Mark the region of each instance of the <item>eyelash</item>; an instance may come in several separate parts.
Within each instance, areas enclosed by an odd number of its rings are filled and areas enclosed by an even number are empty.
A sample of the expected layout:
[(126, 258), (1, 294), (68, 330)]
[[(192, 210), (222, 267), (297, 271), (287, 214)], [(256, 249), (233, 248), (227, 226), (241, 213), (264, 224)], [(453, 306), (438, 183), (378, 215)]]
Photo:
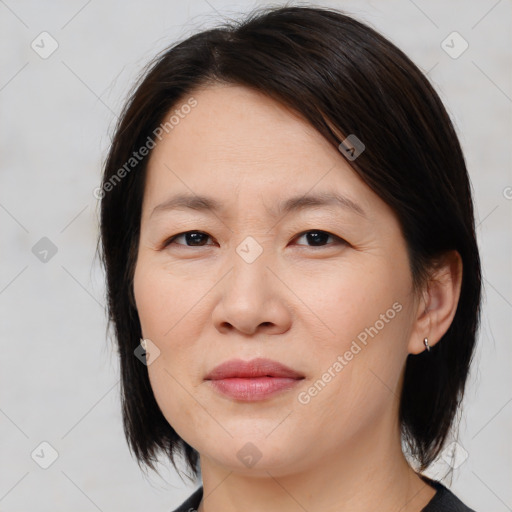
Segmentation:
[[(340, 243), (346, 245), (350, 245), (346, 241), (339, 237), (333, 234), (326, 231), (313, 229), (315, 230), (308, 230), (298, 234), (295, 238), (299, 237), (312, 233), (319, 233), (327, 235), (331, 237), (336, 240), (336, 243)], [(209, 238), (213, 238), (206, 233), (202, 231), (195, 230), (191, 230), (174, 235), (168, 239), (163, 243), (163, 248), (164, 248), (170, 245), (178, 238), (185, 235), (192, 233), (197, 233), (208, 236)], [(316, 248), (323, 247), (327, 247), (333, 245), (328, 243), (320, 246), (308, 245), (305, 246), (308, 247)], [(200, 245), (195, 246), (183, 244), (176, 244), (186, 247), (204, 247), (212, 244)]]

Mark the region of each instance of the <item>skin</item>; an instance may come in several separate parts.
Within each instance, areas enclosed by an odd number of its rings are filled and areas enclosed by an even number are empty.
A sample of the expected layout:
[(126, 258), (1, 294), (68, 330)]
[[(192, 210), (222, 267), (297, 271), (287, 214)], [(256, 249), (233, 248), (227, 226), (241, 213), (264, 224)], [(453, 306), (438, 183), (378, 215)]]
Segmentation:
[[(461, 285), (461, 261), (457, 253), (448, 253), (429, 284), (414, 292), (405, 243), (396, 215), (353, 171), (344, 157), (302, 118), (266, 96), (240, 86), (216, 85), (194, 91), (197, 106), (157, 144), (150, 159), (143, 203), (139, 249), (134, 280), (134, 292), (143, 334), (161, 352), (148, 367), (151, 386), (162, 413), (180, 436), (199, 452), (204, 490), (200, 511), (361, 511), (365, 510), (420, 511), (436, 493), (408, 465), (401, 451), (397, 408), (406, 356), (423, 352), (425, 336), (433, 347), (447, 330), (455, 313)], [(203, 379), (215, 366), (233, 357), (247, 360), (265, 356), (297, 370), (306, 377), (291, 389), (260, 402), (242, 402), (220, 395)], [(373, 325), (397, 302), (401, 308), (360, 350), (307, 404), (298, 400), (348, 350), (361, 332)], [(270, 210), (291, 196), (334, 191), (349, 198), (364, 210), (364, 216), (345, 207), (318, 206), (275, 216)], [(223, 211), (154, 208), (176, 193), (211, 196), (221, 202)], [(249, 236), (256, 240), (263, 252), (250, 264), (235, 250)], [(249, 441), (262, 457), (249, 468), (236, 455)], [(206, 232), (198, 243), (182, 235), (165, 245), (167, 239), (188, 231)], [(332, 233), (311, 239), (303, 234), (307, 231)]]

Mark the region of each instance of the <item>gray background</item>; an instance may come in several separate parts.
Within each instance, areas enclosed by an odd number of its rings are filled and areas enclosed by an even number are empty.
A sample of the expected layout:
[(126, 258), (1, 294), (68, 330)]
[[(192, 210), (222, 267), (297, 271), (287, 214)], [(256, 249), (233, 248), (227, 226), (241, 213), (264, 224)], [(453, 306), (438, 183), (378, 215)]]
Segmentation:
[[(144, 475), (130, 455), (121, 429), (117, 357), (106, 337), (103, 276), (95, 255), (98, 219), (97, 201), (92, 192), (97, 186), (116, 117), (133, 81), (151, 56), (176, 39), (267, 2), (200, 0), (184, 2), (154, 1), (48, 1), (0, 0), (0, 235), (0, 304), (2, 345), (0, 375), (0, 511), (106, 511), (171, 510), (193, 491), (194, 485), (181, 481), (169, 464), (161, 464), (161, 475)], [(511, 114), (512, 110), (511, 57), (512, 1), (394, 0), (320, 3), (342, 9), (371, 24), (404, 50), (428, 75), (446, 105), (460, 135), (474, 188), (485, 286), (481, 334), (461, 421), (459, 446), (455, 459), (444, 456), (429, 473), (440, 477), (454, 465), (452, 489), (478, 512), (512, 510), (512, 388), (511, 384), (512, 236)], [(456, 30), (470, 46), (456, 59), (444, 50), (459, 53), (463, 40), (446, 37)], [(46, 59), (31, 48), (32, 40), (39, 52), (50, 51), (52, 42), (42, 31), (48, 32), (59, 47)], [(59, 456), (47, 470), (39, 466), (51, 462), (52, 452), (42, 441), (47, 441)], [(44, 253), (46, 236), (58, 251)]]

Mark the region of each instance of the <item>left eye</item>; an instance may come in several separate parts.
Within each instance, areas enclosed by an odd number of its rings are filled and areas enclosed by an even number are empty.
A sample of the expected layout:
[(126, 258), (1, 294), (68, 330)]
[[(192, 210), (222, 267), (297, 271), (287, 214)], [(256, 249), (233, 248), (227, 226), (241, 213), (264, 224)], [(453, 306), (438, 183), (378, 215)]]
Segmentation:
[[(190, 247), (198, 247), (212, 245), (205, 242), (211, 237), (206, 233), (199, 231), (189, 231), (174, 236), (165, 242), (164, 246), (167, 246), (173, 243)], [(344, 240), (330, 233), (319, 230), (310, 230), (300, 234), (297, 238), (299, 240), (303, 238), (307, 241), (307, 244), (313, 247), (319, 247), (327, 245), (333, 245), (328, 243), (329, 238), (331, 238), (337, 243), (346, 243)], [(183, 237), (184, 243), (179, 243), (175, 241)], [(297, 244), (301, 246), (306, 244)]]
[[(329, 238), (329, 237), (333, 238), (337, 242), (344, 242), (342, 239), (330, 233), (323, 231), (315, 230), (311, 230), (301, 234), (298, 239), (305, 237), (307, 241), (316, 247), (318, 246), (331, 245), (326, 242)], [(303, 245), (302, 243), (297, 245)]]

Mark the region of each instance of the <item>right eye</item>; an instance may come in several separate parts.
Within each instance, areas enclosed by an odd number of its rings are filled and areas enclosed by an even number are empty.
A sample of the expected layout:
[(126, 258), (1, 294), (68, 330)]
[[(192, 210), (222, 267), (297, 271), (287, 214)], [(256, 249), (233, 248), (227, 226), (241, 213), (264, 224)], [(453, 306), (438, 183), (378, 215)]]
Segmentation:
[[(205, 244), (204, 242), (209, 238), (211, 238), (208, 234), (200, 231), (188, 231), (173, 236), (165, 241), (163, 245), (166, 247), (174, 243), (178, 245), (183, 245), (187, 247), (201, 246), (208, 245), (214, 245), (212, 244)], [(185, 243), (175, 242), (181, 239), (185, 240)]]

